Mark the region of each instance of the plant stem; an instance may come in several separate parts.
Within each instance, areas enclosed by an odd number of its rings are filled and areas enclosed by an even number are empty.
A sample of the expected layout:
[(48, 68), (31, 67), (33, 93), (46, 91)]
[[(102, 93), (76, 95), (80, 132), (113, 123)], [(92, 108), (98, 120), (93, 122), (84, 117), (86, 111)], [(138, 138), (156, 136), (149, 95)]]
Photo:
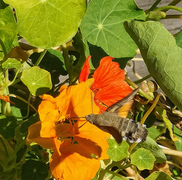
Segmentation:
[(163, 19), (168, 19), (177, 18), (175, 19), (179, 18), (182, 18), (182, 15), (165, 15), (167, 16)]
[(144, 124), (145, 121), (150, 114), (152, 112), (156, 105), (159, 99), (161, 94), (159, 93), (155, 99), (152, 105), (144, 115), (141, 121), (141, 124)]
[[(152, 97), (143, 91), (144, 90), (139, 89), (139, 91), (138, 92), (144, 97), (149, 100), (153, 100), (153, 97)], [(131, 86), (135, 89), (139, 88), (138, 87), (136, 84), (129, 79), (127, 78), (125, 78), (125, 81)]]
[(43, 51), (42, 52), (35, 64), (35, 66), (38, 66), (43, 58), (47, 51), (47, 49), (43, 49), (45, 50)]
[(64, 44), (62, 45), (63, 53), (64, 61), (66, 68), (67, 71), (70, 76), (70, 72), (72, 68), (72, 63), (71, 63), (68, 55), (67, 46), (68, 45)]
[(174, 6), (180, 2), (182, 1), (180, 0), (174, 0), (167, 6), (171, 6), (169, 5)]
[[(9, 74), (7, 69), (4, 73), (4, 80), (3, 91), (3, 95), (6, 96), (9, 94), (9, 88), (8, 90), (9, 80)], [(2, 105), (1, 108), (2, 114), (6, 115), (7, 117), (7, 115), (10, 116), (12, 115), (12, 112), (10, 107), (10, 103), (8, 102), (2, 101)]]
[(136, 84), (138, 84), (147, 79), (151, 77), (151, 75), (149, 73), (148, 75), (136, 81), (133, 82)]
[(161, 11), (165, 12), (169, 10), (170, 9), (176, 10), (177, 11), (182, 12), (182, 9), (178, 7), (174, 6), (162, 6), (164, 7), (157, 8), (153, 11)]
[(6, 155), (8, 158), (9, 155), (5, 144), (3, 140), (2, 141), (2, 137), (0, 137), (0, 141), (2, 144), (5, 150)]
[(161, 1), (162, 0), (156, 0), (156, 1), (149, 9), (145, 11), (147, 13), (154, 10)]
[(7, 52), (4, 44), (0, 38), (0, 44), (2, 48), (4, 55), (3, 60), (1, 62), (2, 64), (5, 60), (6, 62), (7, 56)]

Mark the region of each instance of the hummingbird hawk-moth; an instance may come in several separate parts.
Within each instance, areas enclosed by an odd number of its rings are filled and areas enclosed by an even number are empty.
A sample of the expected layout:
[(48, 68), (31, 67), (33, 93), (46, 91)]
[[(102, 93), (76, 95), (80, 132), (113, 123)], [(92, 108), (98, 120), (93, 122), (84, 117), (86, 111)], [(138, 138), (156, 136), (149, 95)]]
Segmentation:
[(133, 99), (136, 94), (139, 90), (137, 89), (123, 99), (117, 102), (106, 109), (106, 111), (100, 114), (92, 114), (85, 116), (86, 120), (93, 124), (99, 128), (109, 133), (114, 137), (118, 144), (122, 143), (122, 139), (125, 140), (129, 141), (131, 143), (135, 142), (138, 143), (141, 141), (143, 142), (145, 141), (148, 134), (148, 132), (144, 124), (134, 121), (131, 119), (126, 118), (126, 113), (131, 107), (133, 103)]

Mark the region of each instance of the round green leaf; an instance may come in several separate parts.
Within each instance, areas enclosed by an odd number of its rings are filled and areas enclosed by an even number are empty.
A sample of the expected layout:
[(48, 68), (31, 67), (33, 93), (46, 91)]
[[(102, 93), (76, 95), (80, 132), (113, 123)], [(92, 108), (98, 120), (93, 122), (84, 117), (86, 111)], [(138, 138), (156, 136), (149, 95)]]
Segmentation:
[(21, 63), (17, 60), (13, 58), (10, 58), (6, 60), (2, 65), (3, 68), (8, 69), (13, 68), (20, 69), (21, 67)]
[(71, 0), (67, 1), (61, 0), (57, 1), (43, 0), (23, 0), (19, 1), (13, 0), (3, 0), (7, 3), (12, 5), (16, 10), (18, 29), (19, 34), (25, 38), (30, 44), (35, 46), (48, 49), (48, 48), (57, 46), (66, 42), (72, 38), (76, 33), (82, 19), (85, 13), (86, 7), (86, 0)]
[(144, 180), (173, 180), (169, 175), (163, 172), (153, 172), (153, 173), (149, 175), (151, 176), (149, 176)]
[(110, 159), (112, 159), (114, 161), (119, 161), (126, 157), (128, 153), (128, 150), (129, 146), (127, 142), (126, 141), (122, 141), (122, 142), (119, 146), (118, 143), (113, 139), (108, 139), (109, 147), (107, 151), (107, 153)]
[(149, 71), (152, 76), (157, 82), (161, 88), (164, 92), (178, 108), (182, 111), (182, 85), (181, 81), (182, 63), (181, 59), (182, 55), (182, 50), (176, 43), (174, 38), (165, 28), (160, 22), (149, 21), (145, 22), (135, 21), (129, 21), (125, 23), (126, 29), (138, 46), (140, 50)]
[(36, 67), (33, 67), (23, 71), (21, 78), (22, 82), (27, 86), (29, 90), (32, 94), (32, 95), (36, 96), (41, 95), (48, 92), (52, 87), (51, 78), (50, 73), (47, 71), (35, 66)]
[(7, 116), (4, 115), (0, 116), (0, 133), (5, 139), (9, 138), (13, 138), (15, 134), (15, 129), (17, 126), (16, 119), (12, 116)]
[(131, 163), (137, 166), (139, 170), (143, 170), (146, 169), (150, 170), (153, 169), (155, 158), (149, 150), (142, 148), (139, 149), (129, 157), (131, 157)]
[(48, 175), (48, 169), (46, 164), (45, 163), (32, 160), (27, 161), (24, 165), (23, 163), (22, 169), (21, 178), (23, 180), (45, 180)]
[(144, 20), (146, 17), (144, 11), (138, 8), (134, 1), (135, 0), (129, 0), (125, 1), (121, 0), (92, 0), (89, 4), (86, 14), (83, 19), (81, 25), (81, 29), (84, 41), (84, 42), (88, 42), (93, 45), (101, 47), (107, 54), (116, 58), (127, 57), (131, 57), (135, 56), (137, 47), (136, 45), (124, 29), (123, 24), (124, 21), (133, 19)]
[(138, 143), (136, 147), (132, 150), (132, 154), (133, 153), (140, 148), (144, 148), (148, 150), (150, 150), (150, 151), (156, 159), (155, 163), (164, 163), (166, 161), (166, 157), (163, 151), (153, 139), (149, 137), (147, 137), (147, 139), (144, 143), (142, 142)]
[(17, 33), (17, 29), (16, 24), (13, 13), (10, 7), (5, 5), (3, 2), (0, 2), (0, 35), (0, 41), (1, 39), (0, 46), (0, 60), (2, 60), (4, 55), (3, 50), (3, 48), (6, 52), (8, 54), (11, 49), (13, 41)]

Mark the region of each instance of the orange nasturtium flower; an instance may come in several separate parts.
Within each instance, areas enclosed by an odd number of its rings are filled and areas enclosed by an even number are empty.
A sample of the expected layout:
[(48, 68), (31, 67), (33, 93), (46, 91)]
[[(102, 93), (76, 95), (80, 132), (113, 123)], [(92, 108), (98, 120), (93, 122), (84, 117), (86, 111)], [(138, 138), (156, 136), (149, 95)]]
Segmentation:
[[(34, 141), (44, 148), (53, 150), (54, 151), (50, 160), (50, 168), (54, 177), (59, 180), (66, 180), (70, 179), (79, 180), (89, 180), (93, 178), (99, 169), (100, 165), (100, 160), (108, 158), (107, 152), (108, 146), (107, 138), (111, 137), (108, 133), (104, 132), (95, 126), (89, 123), (86, 123), (85, 116), (92, 113), (97, 114), (102, 112), (106, 109), (105, 105), (109, 106), (131, 93), (133, 91), (125, 81), (124, 83), (124, 70), (121, 70), (118, 63), (112, 61), (113, 57), (106, 57), (101, 60), (99, 68), (97, 68), (92, 78), (87, 80), (90, 69), (89, 63), (90, 55), (86, 61), (82, 71), (80, 74), (79, 80), (80, 84), (75, 85), (68, 87), (63, 85), (60, 90), (60, 94), (55, 98), (49, 95), (44, 94), (42, 97), (42, 101), (38, 109), (40, 121), (30, 126), (29, 129), (27, 139), (27, 145)], [(93, 96), (94, 102), (90, 101)]]
[[(89, 180), (93, 178), (99, 169), (100, 165), (100, 159), (108, 159), (108, 156), (106, 152), (108, 148), (108, 144), (107, 140), (110, 136), (108, 133), (104, 132), (95, 126), (89, 123), (85, 123), (85, 118), (74, 118), (77, 117), (84, 117), (87, 115), (92, 113), (92, 111), (97, 114), (99, 113), (99, 109), (94, 102), (91, 102), (91, 92), (94, 98), (94, 95), (87, 84), (83, 81), (82, 83), (68, 87), (62, 85), (60, 94), (55, 98), (49, 95), (43, 95), (42, 98), (43, 100), (39, 106), (38, 110), (40, 119), (40, 121), (34, 124), (29, 127), (29, 132), (27, 138), (27, 144), (34, 142), (38, 143), (41, 146), (48, 149), (52, 149), (54, 152), (50, 160), (50, 168), (53, 175), (56, 179), (63, 180), (73, 179), (76, 180)], [(76, 122), (77, 119), (81, 120)]]
[[(127, 96), (128, 95), (132, 92), (132, 90), (128, 84), (124, 81), (125, 77), (124, 70), (121, 70), (118, 63), (112, 61), (112, 57), (107, 56), (107, 57), (102, 58), (100, 62), (100, 66), (96, 69), (93, 75), (94, 82), (91, 85), (91, 89), (94, 93), (95, 94), (95, 98), (94, 99), (96, 104), (100, 109), (100, 113), (105, 111), (108, 107)], [(79, 82), (87, 81), (86, 76), (88, 79), (88, 74), (90, 69), (89, 62), (90, 57), (89, 55), (85, 63), (82, 71), (80, 74), (79, 78)]]

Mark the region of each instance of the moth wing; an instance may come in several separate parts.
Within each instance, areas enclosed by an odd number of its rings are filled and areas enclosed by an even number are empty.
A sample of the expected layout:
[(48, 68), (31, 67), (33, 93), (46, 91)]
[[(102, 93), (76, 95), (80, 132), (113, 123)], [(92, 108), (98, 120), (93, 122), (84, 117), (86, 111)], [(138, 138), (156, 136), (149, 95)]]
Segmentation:
[(109, 126), (99, 126), (99, 128), (106, 132), (107, 132), (112, 135), (118, 144), (121, 144), (123, 138), (122, 138), (121, 134), (118, 130), (113, 127)]
[(126, 118), (133, 104), (134, 100), (131, 100), (125, 104), (119, 109), (118, 110), (116, 113), (121, 117), (124, 118)]
[(132, 106), (133, 103), (133, 99), (137, 92), (138, 92), (139, 88), (138, 88), (135, 90), (127, 96), (121, 100), (112, 105), (106, 109), (107, 112), (111, 112), (116, 113), (121, 117), (125, 118), (127, 115)]

